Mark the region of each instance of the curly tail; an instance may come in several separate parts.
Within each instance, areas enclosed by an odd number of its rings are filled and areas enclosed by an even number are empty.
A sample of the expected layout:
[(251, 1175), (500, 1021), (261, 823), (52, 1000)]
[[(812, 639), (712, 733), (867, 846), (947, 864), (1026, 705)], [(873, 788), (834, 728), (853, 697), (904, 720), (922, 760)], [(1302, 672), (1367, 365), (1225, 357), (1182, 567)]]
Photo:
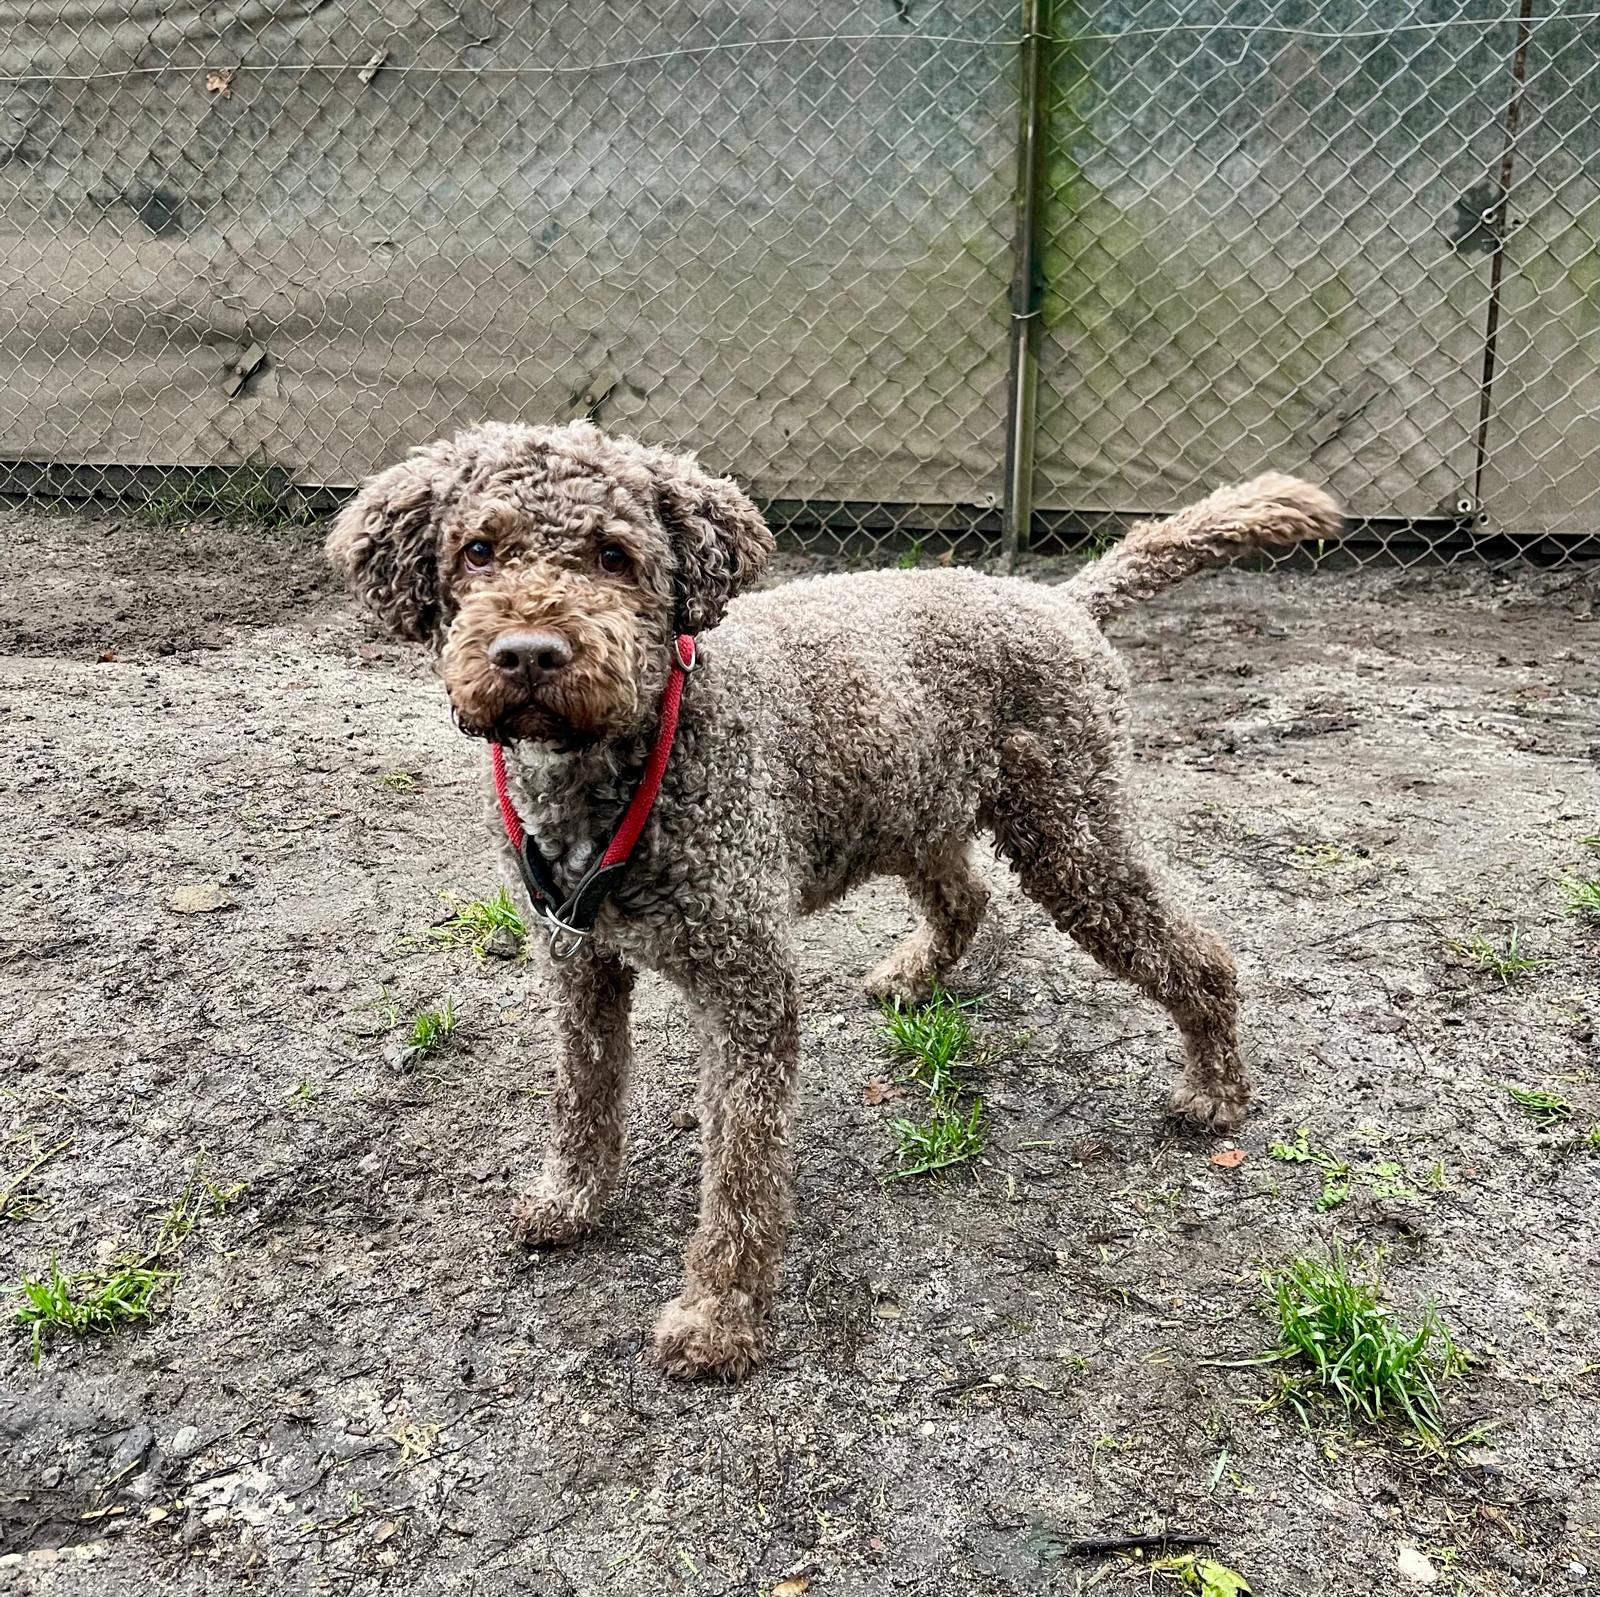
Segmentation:
[(1073, 577), (1063, 589), (1099, 621), (1167, 589), (1207, 566), (1218, 564), (1255, 550), (1341, 536), (1344, 516), (1331, 496), (1301, 479), (1270, 472), (1237, 486), (1220, 489), (1165, 520), (1136, 522), (1124, 539)]

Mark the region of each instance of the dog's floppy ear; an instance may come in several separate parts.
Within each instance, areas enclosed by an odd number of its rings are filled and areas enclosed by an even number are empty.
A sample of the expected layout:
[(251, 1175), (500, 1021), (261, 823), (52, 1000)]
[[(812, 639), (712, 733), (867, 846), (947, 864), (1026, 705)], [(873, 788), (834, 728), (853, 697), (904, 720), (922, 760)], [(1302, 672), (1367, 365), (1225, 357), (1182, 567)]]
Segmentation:
[(672, 542), (676, 568), (674, 577), (679, 627), (693, 634), (709, 630), (720, 621), (730, 600), (759, 576), (775, 548), (774, 538), (757, 508), (732, 479), (710, 477), (691, 456), (675, 455), (652, 449), (646, 452), (657, 494), (659, 513)]
[(337, 517), (325, 544), (327, 556), (346, 578), (357, 598), (396, 636), (413, 641), (436, 641), (444, 621), (437, 555), (440, 516), (451, 498), (456, 479), (453, 458), (438, 444), (368, 479)]

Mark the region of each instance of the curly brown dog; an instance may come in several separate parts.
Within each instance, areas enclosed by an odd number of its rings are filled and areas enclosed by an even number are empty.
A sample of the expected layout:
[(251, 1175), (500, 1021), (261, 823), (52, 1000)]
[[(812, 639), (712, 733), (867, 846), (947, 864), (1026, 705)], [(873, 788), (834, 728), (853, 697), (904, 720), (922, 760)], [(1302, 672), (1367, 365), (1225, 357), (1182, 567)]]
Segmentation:
[(622, 1161), (631, 990), (639, 967), (660, 971), (684, 991), (708, 1033), (700, 1087), (704, 1182), (699, 1225), (685, 1255), (685, 1288), (658, 1319), (655, 1354), (671, 1373), (740, 1376), (760, 1360), (790, 1217), (792, 1107), (798, 1058), (799, 1005), (789, 925), (879, 873), (903, 878), (924, 922), (869, 978), (877, 997), (923, 1000), (968, 947), (988, 898), (968, 855), (974, 837), (989, 833), (1028, 894), (1093, 957), (1168, 1009), (1184, 1040), (1188, 1063), (1171, 1108), (1205, 1127), (1233, 1126), (1249, 1093), (1238, 1047), (1234, 964), (1225, 945), (1177, 906), (1139, 845), (1127, 801), (1126, 675), (1097, 623), (1203, 567), (1266, 546), (1339, 534), (1336, 504), (1307, 483), (1274, 474), (1216, 493), (1164, 523), (1145, 523), (1061, 588), (960, 570), (892, 571), (805, 580), (729, 603), (759, 575), (774, 545), (760, 513), (740, 489), (682, 457), (577, 425), (482, 425), (430, 446), (368, 481), (338, 519), (327, 547), (362, 599), (395, 634), (434, 645), (459, 727), (505, 748), (508, 801), (558, 896), (580, 883), (619, 824), (654, 743), (678, 633), (704, 636), (659, 796), (620, 880), (571, 956), (551, 964), (565, 1034), (543, 1172), (515, 1207), (517, 1233), (530, 1245), (568, 1242), (594, 1225)]

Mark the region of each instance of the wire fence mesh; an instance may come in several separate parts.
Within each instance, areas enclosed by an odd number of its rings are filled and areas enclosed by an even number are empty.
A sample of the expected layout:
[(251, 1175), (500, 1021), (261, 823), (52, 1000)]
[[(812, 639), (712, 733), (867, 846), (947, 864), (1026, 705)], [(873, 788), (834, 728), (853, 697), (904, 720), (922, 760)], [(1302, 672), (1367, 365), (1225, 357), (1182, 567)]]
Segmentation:
[(712, 5), (643, 0), (513, 7), (472, 0), (253, 0), (228, 8), (0, 3), (0, 490), (153, 493), (176, 507), (281, 501), (288, 484), (346, 486), (415, 443), (485, 416), (575, 417), (683, 447), (740, 476), (807, 547), (870, 560), (914, 541), (932, 552), (995, 553), (1005, 538), (1078, 542), (1126, 513), (1167, 510), (1206, 486), (1274, 464), (1331, 482), (1365, 524), (1364, 554), (1600, 554), (1600, 41), (1595, 14), (1529, 0), (1224, 0), (753, 1)]

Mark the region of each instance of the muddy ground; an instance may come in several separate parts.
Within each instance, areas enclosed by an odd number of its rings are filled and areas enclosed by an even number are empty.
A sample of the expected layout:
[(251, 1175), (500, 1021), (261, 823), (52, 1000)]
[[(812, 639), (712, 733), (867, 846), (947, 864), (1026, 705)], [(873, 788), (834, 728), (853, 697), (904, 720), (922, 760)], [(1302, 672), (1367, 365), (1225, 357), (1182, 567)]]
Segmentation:
[[(806, 1013), (797, 1224), (773, 1363), (738, 1389), (668, 1384), (639, 1357), (655, 1308), (672, 1294), (696, 1199), (691, 1030), (669, 991), (644, 987), (628, 1175), (602, 1236), (577, 1250), (529, 1260), (508, 1246), (506, 1205), (537, 1157), (552, 1035), (536, 967), (430, 947), (442, 891), (474, 897), (493, 887), (482, 750), (457, 736), (423, 661), (374, 637), (321, 574), (314, 532), (177, 528), (8, 509), (0, 708), (0, 1186), (39, 1155), (32, 1216), (0, 1221), (0, 1281), (146, 1246), (197, 1160), (238, 1198), (187, 1238), (149, 1326), (105, 1338), (51, 1340), (35, 1368), (20, 1330), (0, 1333), (0, 1590), (37, 1597), (382, 1591), (486, 1597), (812, 1590), (819, 1595), (1173, 1590), (1129, 1558), (1072, 1554), (1073, 1539), (1170, 1527), (1208, 1537), (1258, 1595), (1407, 1592), (1401, 1556), (1422, 1552), (1445, 1592), (1514, 1593), (1600, 1589), (1600, 1158), (1575, 1142), (1600, 1116), (1600, 938), (1563, 910), (1560, 879), (1600, 872), (1581, 840), (1600, 831), (1600, 633), (1594, 573), (1457, 571), (1217, 574), (1117, 623), (1138, 692), (1139, 799), (1158, 853), (1239, 952), (1259, 1099), (1232, 1172), (1158, 1115), (1178, 1054), (1166, 1019), (1059, 938), (1007, 882), (957, 986), (976, 995), (991, 1143), (976, 1171), (884, 1186), (896, 1103), (865, 1104), (867, 1083), (892, 1076), (859, 977), (911, 922), (899, 888), (878, 886), (800, 928)], [(1369, 1250), (1405, 1313), (1433, 1299), (1474, 1359), (1447, 1412), (1472, 1445), (1433, 1454), (1271, 1409), (1261, 1270), (1337, 1244)], [(388, 1020), (453, 995), (463, 1020), (454, 1046), (405, 1072)], [(1266, 1154), (1299, 1127), (1357, 1171), (1351, 1200), (1319, 1214), (1317, 1175)], [(1506, 987), (1449, 947), (1512, 926), (1542, 966)], [(1559, 1091), (1576, 1114), (1546, 1131), (1508, 1099), (1507, 1082)]]

